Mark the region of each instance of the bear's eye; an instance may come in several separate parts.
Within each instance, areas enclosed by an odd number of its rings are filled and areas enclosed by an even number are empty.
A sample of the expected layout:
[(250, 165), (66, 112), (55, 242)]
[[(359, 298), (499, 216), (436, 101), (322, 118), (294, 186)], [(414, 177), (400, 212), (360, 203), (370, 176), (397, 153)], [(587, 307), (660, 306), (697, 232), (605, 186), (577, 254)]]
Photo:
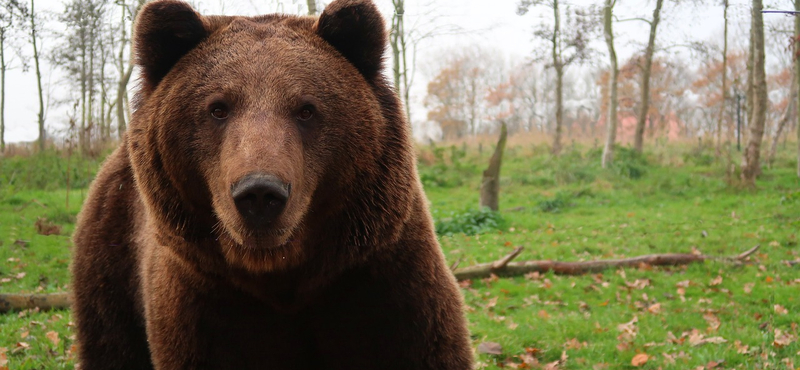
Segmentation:
[(314, 117), (313, 107), (309, 106), (305, 106), (298, 112), (297, 117), (297, 119), (301, 121), (307, 121)]
[(229, 112), (227, 107), (221, 104), (215, 104), (210, 107), (210, 112), (212, 117), (218, 120), (223, 120), (228, 118)]

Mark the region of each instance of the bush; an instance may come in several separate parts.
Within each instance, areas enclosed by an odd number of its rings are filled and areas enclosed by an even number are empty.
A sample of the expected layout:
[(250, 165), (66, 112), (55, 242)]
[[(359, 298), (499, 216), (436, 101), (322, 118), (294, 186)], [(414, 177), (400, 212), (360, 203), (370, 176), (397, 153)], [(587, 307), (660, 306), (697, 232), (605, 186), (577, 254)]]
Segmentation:
[(435, 218), (435, 223), (436, 233), (441, 236), (446, 235), (450, 235), (462, 233), (468, 235), (473, 235), (483, 233), (489, 231), (502, 229), (505, 222), (500, 214), (484, 207), (480, 209), (471, 209), (463, 211), (459, 213), (451, 212), (448, 218)]
[(620, 176), (635, 180), (644, 176), (647, 172), (647, 168), (649, 164), (643, 155), (630, 148), (622, 147), (615, 147), (614, 160), (611, 168)]

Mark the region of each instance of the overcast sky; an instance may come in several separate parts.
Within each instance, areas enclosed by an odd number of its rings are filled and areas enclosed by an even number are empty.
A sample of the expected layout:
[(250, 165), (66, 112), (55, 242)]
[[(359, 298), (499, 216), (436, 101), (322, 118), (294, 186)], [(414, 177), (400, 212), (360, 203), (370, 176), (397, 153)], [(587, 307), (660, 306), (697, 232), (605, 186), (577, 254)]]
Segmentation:
[[(418, 24), (422, 27), (438, 26), (446, 30), (458, 29), (458, 33), (428, 39), (419, 46), (418, 66), (427, 65), (444, 50), (456, 47), (469, 47), (476, 44), (501, 54), (508, 60), (521, 61), (531, 57), (536, 47), (531, 32), (536, 23), (551, 22), (551, 12), (544, 7), (534, 8), (523, 17), (516, 14), (518, 0), (406, 0), (407, 22), (411, 25)], [(659, 44), (679, 44), (694, 41), (721, 43), (723, 22), (721, 1), (698, 0), (695, 4), (682, 0), (680, 4), (667, 0), (662, 11), (662, 23), (659, 27)], [(8, 73), (6, 88), (6, 142), (31, 141), (37, 139), (36, 116), (38, 109), (35, 75), (32, 70), (26, 73), (16, 68)], [(204, 0), (195, 2), (201, 12), (249, 15), (273, 12), (277, 9), (290, 13), (303, 12), (305, 0), (284, 0), (280, 6), (277, 0)], [(614, 24), (620, 64), (642, 49), (647, 40), (648, 24), (638, 21), (627, 21)], [(730, 9), (731, 33), (728, 38), (732, 48), (746, 46), (746, 32), (749, 27), (749, 3), (742, 0), (732, 0)], [(614, 12), (619, 19), (638, 17), (651, 18), (655, 0), (619, 0)], [(45, 63), (43, 67), (43, 82), (53, 97), (64, 97), (68, 92), (58, 86), (61, 73)], [(415, 122), (425, 117), (419, 104), (425, 92), (426, 73), (418, 73), (412, 93), (417, 103), (412, 105)], [(47, 116), (46, 126), (59, 128), (65, 125), (67, 107), (51, 107)], [(64, 6), (62, 0), (36, 0), (36, 9), (60, 13)], [(767, 27), (788, 22), (785, 15), (768, 14), (764, 16)], [(767, 8), (787, 10), (793, 8), (790, 0), (766, 2)], [(374, 0), (387, 18), (391, 17), (391, 0)], [(595, 4), (600, 5), (601, 1), (572, 0), (568, 2), (577, 6)], [(608, 64), (605, 50), (602, 46), (596, 63)], [(45, 52), (57, 43), (53, 38), (44, 40)], [(768, 39), (766, 43), (785, 44), (785, 39)], [(666, 51), (692, 57), (679, 48)], [(604, 45), (601, 40), (597, 40), (598, 45)]]

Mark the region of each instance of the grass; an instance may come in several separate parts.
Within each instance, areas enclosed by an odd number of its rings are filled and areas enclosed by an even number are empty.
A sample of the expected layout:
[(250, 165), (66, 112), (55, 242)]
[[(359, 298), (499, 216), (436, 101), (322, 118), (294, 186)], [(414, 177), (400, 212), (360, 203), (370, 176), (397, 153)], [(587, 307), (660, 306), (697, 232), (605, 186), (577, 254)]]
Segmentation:
[[(502, 172), (500, 214), (477, 210), (480, 174), (491, 152), (487, 148), (431, 147), (420, 148), (420, 171), (441, 236), (442, 248), (449, 262), (461, 260), (461, 266), (496, 260), (521, 245), (526, 248), (517, 260), (549, 259), (571, 261), (635, 256), (640, 254), (699, 251), (709, 255), (732, 256), (760, 243), (762, 249), (744, 265), (715, 261), (681, 267), (611, 270), (598, 274), (570, 277), (548, 274), (461, 282), (479, 369), (540, 368), (558, 361), (558, 369), (768, 369), (799, 367), (800, 270), (783, 262), (800, 258), (798, 239), (800, 232), (800, 184), (794, 172), (796, 163), (789, 151), (782, 152), (772, 169), (765, 169), (756, 189), (743, 189), (731, 181), (707, 149), (676, 146), (655, 147), (642, 158), (621, 147), (614, 168), (600, 170), (598, 150), (572, 150), (557, 159), (550, 158), (544, 146), (527, 145), (508, 148)], [(85, 190), (71, 190), (68, 210), (64, 187), (27, 184), (16, 176), (17, 185), (0, 187), (0, 292), (54, 292), (68, 289), (69, 238)], [(74, 338), (69, 312), (26, 312), (0, 315), (0, 352), (5, 351), (10, 369), (57, 369), (74, 367)], [(46, 160), (30, 158), (30, 179), (54, 178), (54, 166), (37, 167)], [(62, 227), (61, 235), (41, 236), (34, 225), (42, 217)], [(503, 349), (500, 355), (480, 353), (476, 349), (484, 342), (498, 343)], [(47, 190), (20, 190), (32, 187)]]

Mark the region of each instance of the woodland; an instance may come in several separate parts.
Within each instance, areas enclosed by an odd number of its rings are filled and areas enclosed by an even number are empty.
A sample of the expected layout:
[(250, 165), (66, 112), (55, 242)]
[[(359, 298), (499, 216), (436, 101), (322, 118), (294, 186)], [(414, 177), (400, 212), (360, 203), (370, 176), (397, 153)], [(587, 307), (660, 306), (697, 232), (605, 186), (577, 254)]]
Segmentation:
[[(533, 16), (527, 35), (537, 45), (522, 60), (510, 59), (483, 44), (441, 49), (426, 60), (422, 55), (424, 43), (443, 37), (468, 37), (462, 26), (444, 23), (446, 10), (423, 13), (429, 21), (407, 18), (420, 3), (407, 0), (375, 0), (386, 9), (390, 48), (386, 52), (387, 76), (394, 84), (416, 138), (419, 176), (428, 197), (441, 248), (461, 288), (478, 369), (800, 369), (800, 250), (797, 243), (800, 232), (800, 48), (800, 0), (789, 10), (755, 0), (740, 3), (650, 0), (642, 17), (622, 18), (615, 13), (618, 1), (515, 0), (515, 17)], [(144, 0), (64, 0), (57, 10), (42, 11), (38, 0), (0, 0), (0, 369), (77, 369), (75, 332), (69, 308), (71, 235), (89, 186), (100, 164), (125, 133), (136, 88), (136, 68), (131, 59), (131, 30)], [(35, 142), (6, 141), (8, 105), (6, 75), (15, 71), (35, 76), (37, 114), (29, 120), (39, 133)], [(722, 9), (720, 40), (658, 38), (677, 12), (701, 5)], [(317, 15), (325, 2), (270, 0), (300, 14)], [(629, 21), (645, 24), (648, 31), (622, 44), (617, 29)], [(732, 7), (747, 8), (746, 24), (729, 24)], [(618, 50), (632, 48), (637, 52), (618, 60)], [(53, 84), (67, 89), (68, 94), (54, 94)]]

